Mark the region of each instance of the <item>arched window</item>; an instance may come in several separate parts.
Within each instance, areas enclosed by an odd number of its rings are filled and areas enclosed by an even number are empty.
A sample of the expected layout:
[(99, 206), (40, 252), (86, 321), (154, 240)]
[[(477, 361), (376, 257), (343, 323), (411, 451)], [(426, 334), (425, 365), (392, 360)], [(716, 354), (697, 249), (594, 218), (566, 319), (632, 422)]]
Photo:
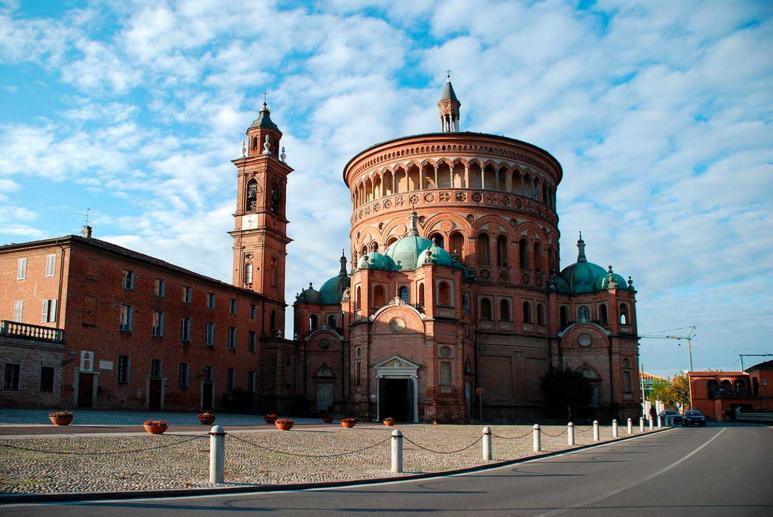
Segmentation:
[(543, 326), (545, 325), (545, 316), (544, 305), (538, 302), (537, 307), (537, 324)]
[(271, 283), (272, 287), (276, 287), (278, 283), (278, 262), (276, 257), (272, 257), (271, 262), (270, 270), (271, 278)]
[(627, 304), (622, 303), (624, 304), (620, 304), (620, 310), (619, 308), (620, 314), (620, 318), (619, 320), (620, 324), (626, 325), (629, 324), (628, 309)]
[(746, 383), (742, 380), (737, 380), (735, 383), (735, 391), (736, 395), (743, 396), (745, 396), (747, 391), (747, 387)]
[(710, 399), (715, 399), (719, 397), (720, 391), (720, 387), (717, 381), (712, 379), (708, 381), (707, 385), (708, 397)]
[(258, 141), (257, 137), (253, 137), (252, 140), (251, 148), (253, 151), (258, 149)]
[(728, 380), (723, 380), (720, 384), (720, 395), (726, 397), (734, 395), (734, 391), (732, 383)]
[(273, 183), (271, 191), (271, 212), (276, 214), (280, 214), (281, 204), (281, 195), (279, 187), (276, 183)]
[(440, 248), (444, 248), (444, 238), (442, 234), (438, 233), (435, 233), (430, 236), (430, 240), (438, 247)]
[(458, 232), (453, 232), (450, 237), (450, 249), (453, 255), (455, 255), (460, 261), (464, 260), (464, 236)]
[(370, 248), (372, 252), (378, 252), (379, 248), (378, 243), (374, 241), (374, 242), (371, 243)]
[(425, 303), (425, 298), (424, 285), (422, 282), (418, 287), (418, 304), (420, 307), (424, 307)]
[(318, 316), (315, 314), (313, 314), (309, 316), (309, 328), (312, 332), (318, 329)]
[(245, 264), (244, 273), (244, 280), (245, 284), (251, 285), (253, 281), (253, 265), (250, 261)]
[(529, 260), (528, 259), (528, 244), (526, 238), (519, 239), (519, 263), (520, 269), (524, 270), (528, 269)]
[(536, 241), (533, 246), (534, 256), (534, 269), (539, 272), (542, 270), (542, 251), (540, 241)]
[(509, 299), (504, 298), (500, 300), (500, 321), (512, 321), (512, 317), (511, 312), (510, 303)]
[(497, 266), (508, 266), (507, 255), (507, 239), (505, 235), (500, 235), (497, 239)]
[(522, 311), (523, 323), (531, 323), (532, 321), (532, 313), (531, 306), (530, 302), (526, 301), (525, 300), (522, 304)]
[(328, 328), (333, 329), (337, 328), (336, 321), (336, 316), (331, 314), (332, 315), (328, 315), (327, 320), (327, 324)]
[(257, 181), (253, 179), (248, 182), (246, 192), (246, 196), (245, 211), (251, 212), (256, 210), (257, 192)]
[(269, 327), (272, 334), (276, 331), (277, 323), (276, 311), (272, 310), (270, 313), (270, 322)]
[(361, 287), (358, 285), (355, 290), (355, 310), (360, 310), (361, 306)]
[(606, 326), (608, 323), (608, 315), (607, 308), (606, 304), (600, 304), (599, 307), (599, 320), (601, 324), (602, 325)]
[(448, 306), (452, 305), (451, 300), (450, 287), (447, 282), (440, 282), (438, 286), (438, 305)]
[(401, 286), (399, 289), (399, 296), (402, 301), (407, 304), (411, 302), (410, 301), (409, 290), (407, 286)]
[(385, 289), (382, 285), (377, 285), (374, 289), (374, 295), (373, 299), (374, 303), (374, 308), (377, 309), (385, 305), (386, 303), (386, 296)]
[(568, 325), (568, 312), (567, 307), (562, 305), (559, 310), (560, 321), (560, 325), (563, 329), (564, 328)]
[(396, 236), (395, 238), (393, 235), (393, 237), (389, 237), (389, 238), (387, 241), (387, 247), (391, 246), (392, 244), (398, 240)]
[(367, 246), (363, 246), (361, 250), (361, 256), (364, 256), (368, 254), (368, 251)]
[(482, 320), (492, 320), (492, 311), (491, 300), (488, 298), (482, 298), (480, 302), (481, 314), (480, 316)]
[(590, 321), (591, 317), (590, 309), (587, 306), (583, 305), (578, 308), (578, 321), (582, 322), (586, 322)]
[(478, 237), (477, 242), (478, 265), (490, 265), (490, 260), (489, 239), (488, 235), (482, 232)]

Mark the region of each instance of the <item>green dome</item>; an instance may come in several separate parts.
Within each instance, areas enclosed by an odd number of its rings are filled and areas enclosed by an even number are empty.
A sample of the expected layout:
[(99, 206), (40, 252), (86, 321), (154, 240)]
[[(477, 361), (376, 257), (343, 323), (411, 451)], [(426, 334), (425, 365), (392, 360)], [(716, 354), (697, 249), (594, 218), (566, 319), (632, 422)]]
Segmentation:
[(577, 262), (568, 266), (561, 271), (559, 275), (551, 280), (551, 285), (561, 292), (566, 292), (572, 294), (584, 294), (598, 292), (609, 288), (609, 276), (611, 272), (618, 289), (633, 290), (632, 284), (627, 284), (624, 278), (620, 275), (612, 272), (611, 265), (608, 271), (596, 264), (587, 261), (585, 254), (585, 244), (580, 233), (580, 238), (577, 245), (579, 250)]
[(416, 263), (416, 268), (422, 267), (425, 263), (427, 257), (426, 252), (427, 250), (431, 252), (431, 260), (433, 264), (437, 265), (453, 267), (455, 265), (454, 260), (446, 250), (432, 242), (428, 249), (420, 254)]
[(319, 292), (320, 302), (322, 304), (340, 304), (344, 292), (350, 285), (350, 280), (349, 276), (345, 274), (343, 275), (339, 274), (339, 275), (329, 279), (323, 284)]
[(398, 263), (401, 269), (415, 269), (420, 257), (423, 265), (423, 258), (422, 254), (434, 244), (428, 239), (415, 235), (409, 235), (400, 239), (387, 248), (385, 252), (386, 257), (388, 257), (397, 265)]
[(372, 269), (390, 271), (394, 271), (398, 269), (392, 259), (378, 252), (373, 251), (362, 256), (359, 260), (357, 265), (358, 269)]
[(300, 303), (319, 304), (320, 302), (320, 293), (313, 288), (312, 283), (309, 283), (309, 287), (307, 289), (303, 289), (296, 297), (296, 301)]

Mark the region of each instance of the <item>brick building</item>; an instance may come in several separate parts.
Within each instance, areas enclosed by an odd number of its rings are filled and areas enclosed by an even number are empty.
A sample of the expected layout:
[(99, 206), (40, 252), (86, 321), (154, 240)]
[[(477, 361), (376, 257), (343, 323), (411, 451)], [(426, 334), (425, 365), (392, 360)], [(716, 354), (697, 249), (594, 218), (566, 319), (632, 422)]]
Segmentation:
[(560, 271), (556, 190), (564, 171), (550, 153), (533, 145), (502, 136), (459, 131), (459, 101), (449, 80), (439, 103), (441, 132), (397, 138), (374, 146), (353, 157), (344, 167), (344, 180), (350, 190), (352, 207), (350, 239), (351, 275), (346, 270), (346, 258), (342, 256), (340, 271), (317, 290), (311, 285), (298, 294), (294, 306), (295, 335), (299, 341), (301, 373), (299, 389), (309, 410), (325, 411), (333, 408), (374, 418), (392, 417), (409, 421), (464, 421), (476, 415), (481, 402), (486, 417), (510, 420), (539, 417), (545, 413), (539, 382), (550, 366), (578, 368), (593, 385), (593, 413), (598, 416), (637, 416), (639, 409), (637, 328), (634, 284), (614, 272), (587, 261), (583, 236), (579, 236), (577, 261)]
[(744, 371), (694, 371), (688, 372), (691, 390), (691, 407), (699, 410), (708, 418), (718, 421), (723, 421), (734, 418), (735, 411), (738, 407), (745, 411), (773, 411), (773, 361), (767, 361), (748, 368)]
[(8, 405), (187, 410), (217, 408), (285, 407), (295, 394), (296, 345), (282, 337), (284, 326), (284, 276), (286, 236), (285, 201), (286, 175), (292, 172), (276, 152), (281, 136), (265, 105), (247, 132), (251, 147), (235, 162), (240, 191), (235, 217), (233, 283), (229, 284), (93, 237), (87, 226), (82, 235), (0, 246), (0, 349), (3, 361), (0, 401)]

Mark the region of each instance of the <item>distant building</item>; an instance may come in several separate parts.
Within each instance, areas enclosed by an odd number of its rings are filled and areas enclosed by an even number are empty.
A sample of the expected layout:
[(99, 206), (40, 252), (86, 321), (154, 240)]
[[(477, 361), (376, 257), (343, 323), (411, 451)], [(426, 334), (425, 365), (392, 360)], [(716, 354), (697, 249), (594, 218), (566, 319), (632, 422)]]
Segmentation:
[(693, 408), (699, 410), (709, 418), (719, 421), (732, 419), (737, 407), (747, 411), (760, 410), (773, 410), (773, 361), (767, 361), (748, 368), (744, 371), (722, 371), (688, 372), (691, 389), (691, 403)]

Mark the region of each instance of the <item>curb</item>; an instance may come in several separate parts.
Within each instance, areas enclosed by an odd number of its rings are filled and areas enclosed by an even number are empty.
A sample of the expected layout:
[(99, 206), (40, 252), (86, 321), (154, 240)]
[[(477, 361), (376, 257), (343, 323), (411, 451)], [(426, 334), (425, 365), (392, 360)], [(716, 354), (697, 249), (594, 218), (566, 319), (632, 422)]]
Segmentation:
[(325, 482), (267, 485), (156, 490), (144, 490), (123, 492), (19, 494), (0, 495), (0, 506), (8, 504), (78, 502), (139, 499), (172, 498), (180, 498), (210, 495), (225, 495), (325, 489), (400, 482), (440, 477), (445, 477), (494, 469), (551, 457), (599, 446), (626, 441), (675, 429), (675, 427), (664, 428), (637, 434), (556, 451), (546, 452), (516, 459), (498, 461), (464, 468), (391, 477)]

